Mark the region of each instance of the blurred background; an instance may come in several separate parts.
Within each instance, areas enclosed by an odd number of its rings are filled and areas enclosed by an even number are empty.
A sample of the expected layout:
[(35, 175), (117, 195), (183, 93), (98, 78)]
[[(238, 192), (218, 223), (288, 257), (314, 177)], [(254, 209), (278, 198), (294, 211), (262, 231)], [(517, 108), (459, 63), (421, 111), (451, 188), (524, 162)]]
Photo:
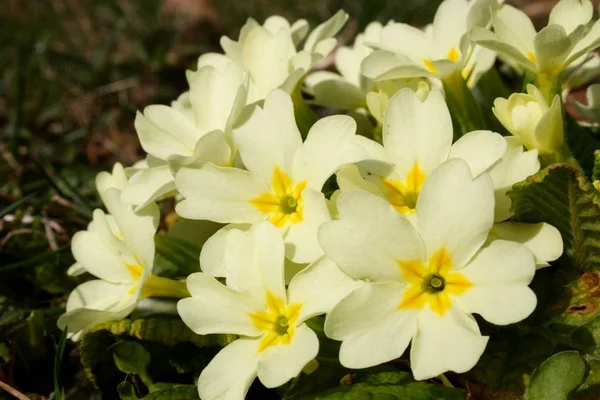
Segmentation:
[[(430, 23), (440, 0), (321, 0), (317, 1), (221, 0), (0, 0), (0, 381), (43, 399), (54, 390), (55, 352), (61, 334), (55, 327), (56, 318), (63, 312), (64, 300), (79, 280), (65, 276), (65, 271), (73, 262), (69, 247), (70, 239), (75, 231), (85, 228), (99, 202), (95, 192), (94, 177), (97, 172), (109, 169), (116, 160), (129, 166), (142, 157), (133, 126), (136, 111), (150, 104), (168, 104), (186, 89), (185, 69), (194, 69), (198, 54), (220, 50), (219, 39), (223, 34), (235, 38), (248, 16), (262, 23), (268, 15), (279, 14), (293, 21), (303, 17), (314, 27), (343, 7), (352, 17), (340, 37), (342, 43), (351, 43), (355, 34), (373, 20), (385, 22), (391, 19), (419, 26)], [(68, 345), (60, 380), (81, 398), (90, 398), (93, 390), (80, 371), (77, 346)], [(544, 25), (555, 1), (509, 1), (528, 13), (538, 25)], [(0, 399), (11, 398), (0, 389)]]

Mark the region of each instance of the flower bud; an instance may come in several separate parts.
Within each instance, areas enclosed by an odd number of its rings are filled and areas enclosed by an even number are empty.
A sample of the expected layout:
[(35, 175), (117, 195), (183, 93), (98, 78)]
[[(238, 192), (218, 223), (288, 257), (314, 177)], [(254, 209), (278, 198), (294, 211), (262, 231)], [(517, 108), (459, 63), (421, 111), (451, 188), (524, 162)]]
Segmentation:
[(547, 103), (540, 91), (533, 85), (527, 85), (527, 94), (519, 93), (511, 95), (508, 99), (498, 98), (494, 101), (493, 111), (496, 117), (509, 132), (518, 138), (527, 149), (537, 149), (540, 155), (550, 154), (555, 152), (562, 146), (564, 139), (561, 102), (559, 94), (555, 96), (551, 105)]

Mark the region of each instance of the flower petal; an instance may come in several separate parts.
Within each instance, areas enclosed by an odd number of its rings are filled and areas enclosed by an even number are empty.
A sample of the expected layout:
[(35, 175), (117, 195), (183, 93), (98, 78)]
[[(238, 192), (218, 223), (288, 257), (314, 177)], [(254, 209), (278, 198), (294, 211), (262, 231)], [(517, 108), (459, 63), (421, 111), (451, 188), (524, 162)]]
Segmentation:
[(563, 241), (560, 232), (552, 225), (545, 223), (530, 224), (526, 223), (510, 222), (495, 223), (490, 234), (492, 239), (501, 239), (510, 241), (520, 243), (527, 247), (535, 256), (536, 265), (538, 268), (548, 266), (548, 262), (558, 259), (563, 254)]
[(436, 12), (433, 23), (433, 39), (438, 49), (448, 52), (455, 46), (458, 48), (460, 40), (467, 30), (467, 16), (470, 4), (465, 0), (446, 0), (441, 3)]
[(142, 148), (148, 153), (160, 159), (164, 160), (172, 154), (189, 155), (193, 153), (194, 146), (200, 134), (191, 121), (181, 112), (173, 108), (162, 105), (152, 105), (145, 108), (143, 114), (138, 111), (135, 121), (135, 126)]
[(479, 27), (473, 27), (469, 33), (471, 40), (475, 43), (495, 52), (499, 55), (509, 60), (511, 60), (517, 63), (523, 67), (531, 71), (537, 71), (536, 65), (523, 54), (518, 48), (514, 46), (512, 42), (504, 42), (497, 34), (490, 31), (490, 30)]
[(568, 35), (580, 25), (585, 25), (592, 19), (593, 13), (593, 6), (591, 1), (587, 0), (560, 0), (553, 8), (550, 14), (548, 24), (549, 26), (555, 24), (562, 26), (566, 31)]
[(244, 72), (237, 64), (231, 62), (223, 69), (219, 70), (213, 66), (204, 66), (192, 74), (189, 82), (190, 88), (189, 96), (195, 119), (196, 126), (200, 133), (204, 134), (214, 130), (218, 130), (225, 131), (232, 112), (236, 113), (240, 110), (235, 110), (236, 98), (240, 94), (245, 104)]
[(242, 338), (231, 343), (221, 350), (203, 370), (198, 380), (198, 389), (201, 400), (235, 400), (244, 399), (252, 381), (256, 378), (259, 354), (257, 350), (260, 342), (258, 339), (246, 339)]
[(404, 55), (414, 60), (429, 59), (436, 53), (436, 47), (434, 41), (421, 30), (408, 24), (400, 23), (392, 23), (383, 27), (380, 34), (380, 41), (376, 45), (377, 48)]
[(300, 374), (301, 371), (308, 362), (317, 356), (319, 345), (319, 341), (316, 334), (304, 324), (296, 328), (292, 341), (288, 344), (281, 344), (267, 348), (262, 354), (258, 363), (258, 377), (263, 385), (268, 388), (274, 388), (282, 385), (287, 382), (292, 378)]
[(261, 331), (253, 325), (249, 314), (263, 309), (263, 305), (250, 296), (236, 291), (220, 283), (214, 278), (202, 273), (193, 273), (187, 277), (187, 287), (192, 297), (184, 298), (177, 303), (177, 310), (184, 323), (197, 334), (235, 334), (249, 336), (261, 336)]
[(160, 213), (156, 204), (152, 203), (134, 213), (131, 206), (124, 204), (121, 200), (121, 193), (118, 189), (110, 188), (105, 193), (106, 207), (114, 219), (121, 233), (124, 243), (131, 251), (137, 262), (141, 264), (146, 270), (151, 270), (154, 262), (155, 249), (154, 238), (158, 225), (160, 217)]
[(504, 325), (521, 321), (534, 311), (537, 301), (534, 292), (527, 286), (533, 278), (535, 271), (535, 264), (532, 252), (521, 244), (502, 240), (495, 240), (481, 250), (461, 272), (472, 284), (470, 288), (455, 299), (460, 308), (466, 313), (477, 313), (487, 320), (497, 325)]
[(72, 251), (75, 259), (86, 271), (99, 278), (105, 281), (113, 283), (133, 283), (132, 275), (128, 271), (122, 258), (119, 247), (113, 246), (108, 242), (97, 232), (81, 231), (75, 234), (72, 239)]
[(281, 90), (273, 90), (266, 99), (263, 108), (255, 106), (247, 120), (234, 130), (234, 140), (239, 149), (240, 155), (247, 169), (255, 176), (266, 183), (270, 183), (274, 168), (278, 167), (286, 173), (290, 174), (294, 156), (302, 144), (300, 133), (296, 125), (292, 101), (289, 95)]
[(146, 169), (142, 169), (138, 171), (130, 178), (121, 194), (121, 200), (126, 204), (135, 205), (140, 206), (136, 209), (141, 209), (165, 195), (176, 192), (174, 178), (167, 164), (160, 166)]
[(418, 223), (418, 230), (424, 242), (428, 258), (435, 252), (445, 247), (452, 260), (453, 265), (457, 268), (464, 266), (479, 249), (486, 240), (493, 223), (494, 199), (494, 193), (491, 180), (486, 173), (473, 180), (468, 164), (460, 159), (452, 159), (447, 161), (435, 170), (433, 174), (426, 180), (416, 204)]
[(302, 192), (303, 204), (303, 220), (294, 224), (290, 225), (284, 235), (286, 251), (286, 257), (296, 263), (309, 263), (314, 261), (323, 255), (323, 251), (319, 243), (317, 233), (320, 226), (331, 219), (324, 195), (319, 191), (311, 189), (306, 189)]
[(420, 170), (427, 176), (440, 164), (447, 159), (452, 141), (452, 123), (449, 112), (442, 95), (439, 91), (432, 91), (423, 102), (416, 93), (406, 87), (397, 92), (390, 100), (384, 116), (383, 141), (389, 161), (395, 164), (395, 173), (404, 178), (417, 162)]
[(476, 177), (493, 166), (501, 160), (506, 150), (507, 146), (506, 140), (499, 134), (491, 131), (480, 130), (471, 132), (463, 136), (451, 146), (449, 158), (460, 158), (466, 161), (469, 165), (472, 175)]
[(184, 200), (177, 204), (176, 212), (183, 217), (193, 219), (205, 219), (222, 223), (250, 223), (266, 218), (260, 210), (250, 203), (251, 199), (256, 198), (270, 189), (263, 183), (256, 179), (250, 172), (235, 168), (221, 167), (208, 163), (199, 169), (183, 168), (176, 175), (176, 186), (180, 193), (184, 196)]
[(282, 300), (286, 298), (284, 282), (284, 245), (281, 232), (268, 221), (259, 221), (252, 225), (248, 231), (232, 230), (227, 234), (224, 258), (228, 279), (240, 292), (247, 294), (260, 301), (264, 300), (267, 292), (269, 292)]
[(419, 311), (415, 310), (399, 311), (398, 306), (404, 292), (404, 286), (394, 282), (366, 284), (352, 292), (338, 303), (327, 317), (325, 324), (325, 331), (328, 337), (343, 341), (340, 350), (340, 363), (349, 368), (366, 368), (392, 360), (401, 356), (406, 349), (416, 329), (416, 321)]
[(294, 179), (298, 181), (307, 180), (308, 187), (320, 191), (326, 180), (338, 170), (340, 166), (349, 163), (357, 162), (368, 157), (367, 151), (355, 140), (356, 124), (353, 118), (343, 115), (336, 115), (323, 118), (317, 121), (310, 129), (306, 139), (295, 159), (293, 173)]
[(517, 48), (522, 55), (527, 56), (530, 52), (534, 51), (534, 41), (536, 34), (535, 28), (530, 18), (522, 11), (514, 7), (505, 4), (492, 15), (492, 24), (497, 35), (502, 42), (509, 44)]
[[(225, 250), (227, 241), (226, 237), (232, 229), (247, 231), (252, 226), (249, 224), (229, 224), (220, 229), (207, 239), (206, 243), (202, 247), (200, 254), (200, 265), (202, 272), (214, 277), (220, 277), (224, 278), (228, 276), (227, 269), (225, 265)], [(228, 282), (228, 286), (235, 288), (234, 282)]]
[(448, 371), (463, 373), (474, 367), (486, 347), (488, 337), (481, 336), (475, 320), (470, 316), (453, 307), (441, 316), (427, 307), (422, 310), (418, 320), (416, 333), (413, 339), (410, 356), (411, 362), (411, 369), (416, 380), (430, 379)]
[(346, 273), (355, 278), (360, 279), (366, 278), (376, 281), (402, 281), (402, 273), (396, 262), (400, 260), (424, 260), (424, 249), (420, 238), (416, 230), (408, 220), (404, 218), (386, 201), (370, 193), (358, 191), (351, 191), (340, 194), (337, 203), (341, 219), (325, 223), (319, 230), (319, 241), (326, 254), (340, 266)]
[(297, 303), (302, 305), (298, 319), (298, 322), (302, 322), (317, 315), (327, 313), (343, 298), (353, 290), (359, 286), (359, 282), (355, 281), (347, 275), (330, 259), (323, 256), (294, 276), (289, 286), (288, 290), (289, 298), (288, 303), (292, 304)]
[(514, 214), (510, 211), (511, 203), (511, 199), (507, 196), (507, 192), (512, 188), (513, 184), (522, 181), (539, 170), (540, 166), (537, 150), (525, 151), (518, 138), (514, 137), (506, 137), (507, 149), (501, 160), (490, 172), (495, 192), (495, 211), (494, 221), (499, 222), (507, 219)]

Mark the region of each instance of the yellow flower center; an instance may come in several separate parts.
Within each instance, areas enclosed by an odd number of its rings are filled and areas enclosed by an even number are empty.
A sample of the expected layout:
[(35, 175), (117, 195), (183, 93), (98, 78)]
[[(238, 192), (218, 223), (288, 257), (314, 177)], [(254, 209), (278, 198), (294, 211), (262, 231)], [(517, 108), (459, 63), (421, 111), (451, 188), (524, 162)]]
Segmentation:
[(133, 283), (131, 288), (129, 289), (129, 293), (132, 294), (137, 290), (138, 283), (143, 273), (143, 268), (138, 264), (125, 264), (125, 266), (131, 275), (133, 279)]
[(420, 309), (427, 305), (435, 312), (441, 316), (451, 307), (451, 296), (456, 296), (460, 295), (469, 289), (472, 284), (465, 276), (458, 272), (452, 272), (452, 261), (445, 247), (444, 247), (432, 254), (426, 266), (421, 260), (396, 261), (405, 279), (409, 285), (403, 296), (399, 305), (399, 309)]
[(416, 160), (412, 167), (409, 171), (404, 182), (384, 178), (382, 181), (387, 199), (394, 207), (399, 212), (404, 215), (409, 215), (414, 213), (418, 196), (425, 181), (426, 177), (420, 168), (419, 164)]
[(423, 61), (426, 68), (429, 72), (436, 73), (438, 72), (437, 68), (435, 66), (429, 58), (423, 59)]
[(446, 55), (446, 59), (447, 59), (453, 62), (457, 62), (460, 58), (460, 54), (456, 46), (453, 46), (448, 52)]
[(262, 331), (265, 332), (260, 342), (258, 352), (262, 352), (269, 347), (281, 344), (289, 344), (293, 338), (295, 331), (295, 325), (301, 309), (302, 304), (290, 304), (286, 306), (285, 301), (275, 296), (267, 290), (266, 299), (267, 310), (263, 312), (257, 312), (249, 314), (249, 316), (255, 326)]
[(536, 56), (534, 52), (530, 51), (529, 53), (528, 51), (527, 58), (534, 64), (536, 64), (537, 61)]
[(283, 227), (290, 223), (296, 223), (303, 220), (303, 208), (302, 191), (306, 188), (307, 182), (303, 181), (294, 185), (292, 180), (287, 174), (277, 167), (273, 171), (272, 185), (271, 186), (272, 192), (264, 193), (257, 197), (250, 200), (250, 203), (263, 213), (269, 215), (269, 221), (274, 225), (278, 227)]

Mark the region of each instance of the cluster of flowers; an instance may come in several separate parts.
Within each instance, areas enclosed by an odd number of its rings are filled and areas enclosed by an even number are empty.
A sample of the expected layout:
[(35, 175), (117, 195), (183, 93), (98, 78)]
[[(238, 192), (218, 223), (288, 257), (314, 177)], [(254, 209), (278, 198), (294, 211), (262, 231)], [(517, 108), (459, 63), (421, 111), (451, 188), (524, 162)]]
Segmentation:
[[(202, 399), (242, 399), (256, 376), (267, 387), (278, 387), (294, 377), (318, 354), (319, 340), (305, 321), (326, 313), (325, 334), (341, 342), (340, 363), (348, 368), (365, 368), (399, 358), (410, 344), (411, 369), (416, 379), (428, 379), (447, 371), (466, 372), (476, 364), (489, 339), (481, 334), (472, 313), (500, 326), (525, 319), (536, 307), (536, 296), (528, 286), (537, 270), (562, 255), (563, 245), (558, 230), (543, 222), (532, 224), (511, 222), (510, 187), (540, 170), (539, 156), (558, 154), (564, 145), (560, 89), (567, 66), (584, 58), (600, 42), (600, 25), (590, 23), (593, 11), (590, 0), (561, 0), (552, 12), (548, 26), (537, 33), (525, 13), (492, 0), (444, 0), (432, 24), (421, 30), (402, 23), (370, 24), (350, 48), (341, 46), (335, 54), (335, 64), (341, 75), (310, 70), (336, 48), (336, 35), (349, 17), (342, 11), (310, 32), (304, 19), (290, 25), (283, 17), (269, 17), (262, 26), (250, 18), (236, 42), (224, 36), (220, 41), (225, 54), (205, 54), (199, 58), (197, 71), (188, 73), (189, 90), (170, 105), (151, 105), (136, 117), (135, 126), (147, 158), (127, 170), (119, 164), (97, 177), (97, 188), (109, 214), (97, 209), (87, 230), (73, 236), (72, 247), (76, 263), (68, 273), (88, 272), (100, 279), (81, 284), (70, 296), (59, 326), (68, 329), (74, 339), (98, 323), (126, 317), (144, 297), (159, 296), (181, 297), (177, 309), (183, 321), (197, 334), (234, 334), (240, 337), (220, 351), (198, 378), (199, 393)], [(457, 82), (471, 86), (494, 64), (496, 54), (513, 67), (533, 73), (536, 81), (525, 93), (495, 100), (494, 114), (513, 136), (509, 138), (488, 130), (468, 131), (453, 143), (453, 117), (445, 100)], [(159, 214), (156, 202), (171, 197), (177, 199), (176, 212), (183, 220), (201, 220), (224, 224), (204, 243), (200, 257), (201, 271), (188, 276), (187, 285), (152, 274)], [(346, 113), (313, 120), (312, 104), (336, 108)], [(327, 198), (322, 191), (334, 174), (339, 188)], [(301, 88), (312, 96), (310, 102), (302, 98)]]

